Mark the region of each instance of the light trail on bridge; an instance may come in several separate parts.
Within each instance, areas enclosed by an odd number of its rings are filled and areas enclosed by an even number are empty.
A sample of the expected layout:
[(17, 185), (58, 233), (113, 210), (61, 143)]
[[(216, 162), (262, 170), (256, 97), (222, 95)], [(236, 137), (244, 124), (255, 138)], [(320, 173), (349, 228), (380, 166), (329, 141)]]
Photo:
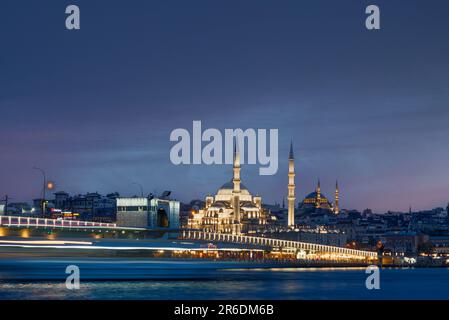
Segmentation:
[(63, 245), (67, 244), (78, 245), (92, 245), (92, 242), (82, 241), (73, 241), (53, 240), (0, 240), (0, 244), (16, 244), (37, 245)]
[(42, 218), (27, 217), (9, 216), (0, 216), (0, 226), (9, 227), (42, 228), (74, 229), (98, 229), (139, 231), (144, 231), (148, 229), (142, 228), (128, 227), (118, 226), (114, 223), (107, 223), (87, 221), (75, 220), (62, 220)]

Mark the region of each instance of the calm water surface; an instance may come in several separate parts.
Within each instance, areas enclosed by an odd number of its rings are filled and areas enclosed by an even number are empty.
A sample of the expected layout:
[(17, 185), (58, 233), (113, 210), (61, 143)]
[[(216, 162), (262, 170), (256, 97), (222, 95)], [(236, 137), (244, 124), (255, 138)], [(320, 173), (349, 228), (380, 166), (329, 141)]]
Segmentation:
[[(434, 269), (381, 269), (381, 290), (367, 290), (365, 286), (366, 274), (363, 268), (332, 269), (304, 268), (276, 269), (254, 269), (202, 267), (191, 266), (187, 264), (183, 267), (170, 264), (156, 265), (148, 262), (123, 260), (118, 259), (114, 261), (71, 261), (81, 266), (81, 289), (72, 291), (65, 288), (65, 267), (68, 261), (44, 261), (0, 263), (0, 299), (170, 299), (386, 299), (449, 299), (449, 269), (444, 268)], [(15, 268), (15, 275), (33, 275), (33, 280), (25, 280), (18, 277), (13, 281), (11, 268)], [(156, 279), (150, 280), (154, 274), (158, 275)], [(50, 274), (54, 279), (48, 280)]]

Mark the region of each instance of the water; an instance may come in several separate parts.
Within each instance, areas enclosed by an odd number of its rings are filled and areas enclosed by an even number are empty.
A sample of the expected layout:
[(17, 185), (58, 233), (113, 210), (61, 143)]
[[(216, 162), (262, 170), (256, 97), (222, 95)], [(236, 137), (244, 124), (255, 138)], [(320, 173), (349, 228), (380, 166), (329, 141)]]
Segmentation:
[[(0, 262), (0, 299), (161, 299), (165, 300), (182, 299), (402, 299), (449, 299), (449, 268), (429, 269), (382, 269), (380, 275), (380, 290), (367, 290), (365, 286), (366, 274), (364, 268), (291, 268), (287, 269), (273, 268), (244, 269), (230, 263), (213, 264), (120, 259), (82, 259), (66, 260), (57, 259), (22, 261), (12, 260)], [(65, 286), (65, 267), (68, 263), (79, 264), (81, 271), (81, 285), (79, 290), (69, 291)]]

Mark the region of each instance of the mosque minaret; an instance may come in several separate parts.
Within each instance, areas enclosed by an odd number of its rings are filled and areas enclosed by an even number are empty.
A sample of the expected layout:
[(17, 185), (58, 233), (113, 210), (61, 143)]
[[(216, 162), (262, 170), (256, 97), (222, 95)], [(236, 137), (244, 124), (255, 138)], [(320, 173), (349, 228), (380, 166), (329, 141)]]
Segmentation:
[(234, 215), (236, 230), (233, 232), (239, 234), (241, 232), (240, 227), (240, 219), (241, 221), (240, 212), (240, 192), (241, 194), (240, 186), (241, 182), (240, 175), (240, 153), (237, 144), (237, 140), (234, 146), (234, 150), (233, 173), (233, 179), (232, 204), (234, 211)]
[(339, 214), (339, 192), (338, 181), (336, 181), (335, 197), (334, 204), (334, 212), (335, 214)]
[(294, 222), (295, 216), (295, 178), (294, 161), (293, 146), (291, 142), (290, 146), (289, 159), (288, 181), (289, 179), (288, 188), (288, 227), (294, 227), (295, 225), (295, 220)]
[(316, 196), (317, 200), (316, 203), (316, 208), (321, 208), (321, 194), (320, 181), (318, 178), (318, 182), (316, 190)]

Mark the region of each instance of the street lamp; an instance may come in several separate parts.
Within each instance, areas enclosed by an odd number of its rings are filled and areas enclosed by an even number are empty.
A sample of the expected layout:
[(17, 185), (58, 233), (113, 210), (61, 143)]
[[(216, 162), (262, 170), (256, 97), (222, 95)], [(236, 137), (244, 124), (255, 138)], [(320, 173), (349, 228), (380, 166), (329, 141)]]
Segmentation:
[(139, 186), (141, 193), (141, 197), (144, 197), (143, 188), (141, 184), (136, 182), (131, 183), (134, 184), (138, 186)]
[(34, 167), (32, 168), (41, 172), (43, 176), (43, 189), (42, 194), (43, 192), (42, 206), (41, 204), (42, 215), (46, 214), (45, 213), (45, 207), (46, 189), (46, 174), (44, 170), (38, 167)]

